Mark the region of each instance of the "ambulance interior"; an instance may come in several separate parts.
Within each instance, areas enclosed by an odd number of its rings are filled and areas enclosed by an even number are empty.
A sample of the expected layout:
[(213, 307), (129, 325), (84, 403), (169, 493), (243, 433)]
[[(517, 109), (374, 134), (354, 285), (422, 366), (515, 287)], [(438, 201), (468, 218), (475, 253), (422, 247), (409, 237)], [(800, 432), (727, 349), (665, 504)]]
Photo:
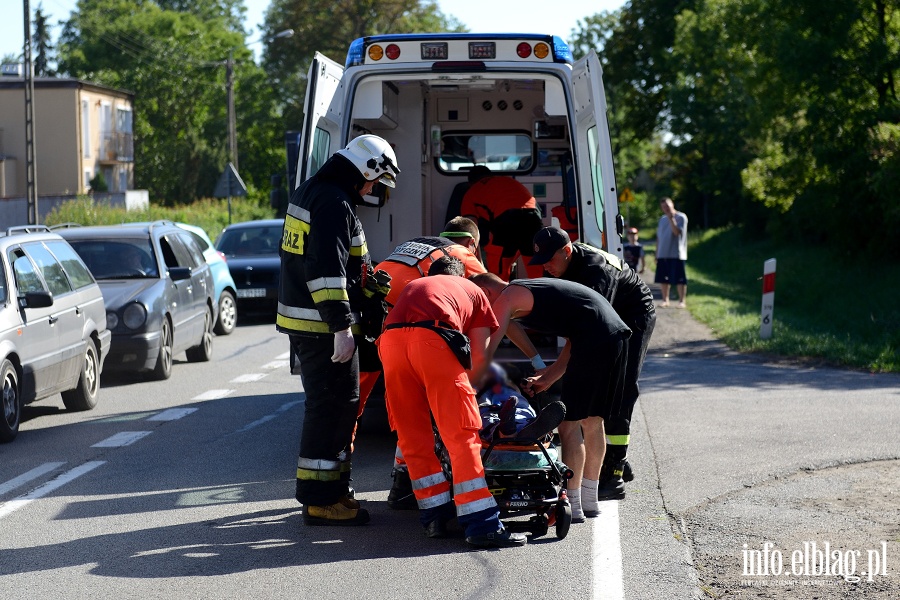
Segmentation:
[[(484, 164), (496, 173), (513, 177), (531, 191), (542, 213), (545, 226), (555, 224), (569, 231), (573, 240), (577, 238), (576, 194), (564, 85), (555, 75), (511, 74), (502, 77), (489, 73), (437, 77), (433, 73), (400, 79), (371, 76), (360, 81), (352, 99), (352, 137), (368, 132), (382, 137), (394, 146), (401, 172), (396, 189), (386, 189), (382, 207), (362, 207), (358, 212), (366, 232), (368, 247), (374, 261), (383, 260), (398, 244), (416, 236), (440, 234), (447, 220), (458, 214), (459, 202), (466, 188), (468, 171), (474, 164)], [(532, 336), (544, 358), (556, 358), (560, 339)], [(526, 360), (520, 351), (505, 341), (496, 358), (505, 362)]]
[(457, 214), (458, 204), (466, 187), (469, 168), (478, 163), (487, 166), (495, 173), (512, 176), (530, 190), (542, 212), (545, 224), (558, 224), (575, 236), (577, 217), (566, 100), (562, 81), (553, 75), (480, 73), (443, 75), (413, 73), (404, 79), (373, 76), (362, 79), (353, 93), (351, 137), (365, 133), (378, 134), (394, 146), (401, 172), (396, 188), (384, 190), (383, 205), (377, 208), (361, 208), (358, 212), (366, 232), (369, 250), (375, 260), (384, 259), (397, 244), (417, 236), (439, 234), (447, 220)]

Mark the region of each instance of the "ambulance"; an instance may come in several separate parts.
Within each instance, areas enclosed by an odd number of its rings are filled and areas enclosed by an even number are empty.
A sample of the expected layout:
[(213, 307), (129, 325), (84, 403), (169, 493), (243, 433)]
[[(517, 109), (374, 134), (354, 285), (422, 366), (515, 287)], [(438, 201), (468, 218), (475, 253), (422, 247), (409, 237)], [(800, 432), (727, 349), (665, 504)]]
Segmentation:
[(622, 257), (624, 220), (619, 213), (600, 62), (595, 52), (575, 62), (567, 44), (558, 36), (531, 34), (428, 33), (369, 36), (352, 41), (344, 66), (317, 52), (309, 70), (303, 129), (296, 135), (296, 171), (289, 155), (290, 186), (310, 178), (332, 154), (360, 134), (371, 133), (382, 137), (394, 147), (401, 173), (395, 189), (383, 188), (358, 211), (373, 261), (381, 261), (401, 242), (424, 235), (438, 235), (449, 218), (457, 215), (470, 168), (483, 164), (496, 174), (514, 177), (532, 192), (546, 225), (555, 224), (570, 232), (569, 236)]

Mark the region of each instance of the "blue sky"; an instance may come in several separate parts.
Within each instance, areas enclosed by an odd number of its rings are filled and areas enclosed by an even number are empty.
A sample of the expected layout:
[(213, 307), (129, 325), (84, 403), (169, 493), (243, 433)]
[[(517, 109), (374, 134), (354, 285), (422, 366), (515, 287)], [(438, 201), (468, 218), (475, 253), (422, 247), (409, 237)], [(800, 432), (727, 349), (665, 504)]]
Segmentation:
[[(567, 0), (555, 4), (546, 0), (438, 0), (438, 4), (444, 14), (455, 16), (473, 32), (528, 32), (555, 34), (566, 40), (579, 19), (607, 10), (615, 10), (623, 4), (625, 0)], [(0, 21), (0, 57), (10, 54), (21, 55), (24, 35), (23, 2), (19, 0), (5, 0), (4, 16)], [(76, 0), (28, 0), (33, 14), (39, 5), (49, 17), (50, 22), (55, 25), (57, 21), (66, 20), (76, 5)], [(247, 29), (257, 32), (270, 0), (244, 0), (247, 11)], [(60, 32), (59, 26), (53, 29), (54, 44)]]

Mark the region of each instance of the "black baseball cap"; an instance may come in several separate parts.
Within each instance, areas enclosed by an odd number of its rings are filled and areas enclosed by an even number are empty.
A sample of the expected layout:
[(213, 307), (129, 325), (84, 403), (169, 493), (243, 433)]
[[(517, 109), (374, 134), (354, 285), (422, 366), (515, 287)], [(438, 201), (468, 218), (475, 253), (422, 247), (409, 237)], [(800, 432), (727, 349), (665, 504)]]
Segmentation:
[(556, 252), (571, 242), (567, 233), (558, 227), (550, 227), (546, 227), (537, 232), (533, 240), (535, 253), (529, 261), (528, 265), (542, 265), (550, 261)]

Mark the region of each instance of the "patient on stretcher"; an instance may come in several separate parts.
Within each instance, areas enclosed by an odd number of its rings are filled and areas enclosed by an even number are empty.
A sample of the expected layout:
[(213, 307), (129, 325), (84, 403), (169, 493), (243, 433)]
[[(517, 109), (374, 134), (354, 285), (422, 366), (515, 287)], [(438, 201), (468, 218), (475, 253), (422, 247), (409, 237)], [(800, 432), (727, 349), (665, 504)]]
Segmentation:
[(517, 386), (510, 381), (504, 369), (496, 363), (492, 363), (489, 372), (489, 378), (485, 389), (479, 397), (479, 408), (482, 418), (481, 439), (486, 442), (508, 438), (526, 441), (538, 440), (551, 433), (565, 417), (565, 406), (559, 401), (554, 402), (543, 408), (539, 416)]

